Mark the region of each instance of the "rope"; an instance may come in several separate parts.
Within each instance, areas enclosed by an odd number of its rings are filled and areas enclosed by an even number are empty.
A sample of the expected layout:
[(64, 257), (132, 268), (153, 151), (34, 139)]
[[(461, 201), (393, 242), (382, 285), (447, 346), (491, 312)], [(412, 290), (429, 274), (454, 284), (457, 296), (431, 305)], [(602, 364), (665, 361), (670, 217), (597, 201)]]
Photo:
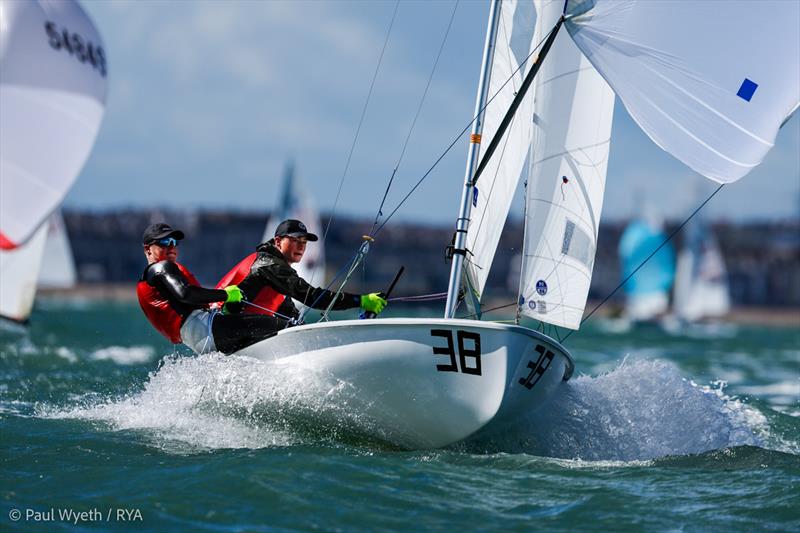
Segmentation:
[(242, 302), (253, 307), (267, 312), (273, 315), (286, 320), (290, 323), (298, 321), (292, 317), (287, 316), (272, 310), (258, 305), (250, 301), (242, 299)]
[(322, 237), (322, 245), (325, 242), (332, 222), (334, 218), (336, 210), (343, 186), (359, 136), (365, 117), (377, 77), (389, 40), (396, 17), (400, 2), (400, 0), (397, 0), (381, 52), (373, 75), (368, 93), (360, 118), (354, 138), (347, 158), (345, 167), (340, 180), (337, 192), (332, 210)]
[(514, 77), (525, 65), (529, 59), (533, 56), (547, 39), (556, 27), (554, 27), (536, 46), (523, 61), (520, 62), (520, 66), (515, 70), (501, 86), (495, 94), (490, 97), (484, 105), (478, 112), (457, 135), (449, 145), (399, 203), (392, 211), (389, 215), (371, 235), (374, 236), (385, 226), (392, 217), (416, 190), (462, 137), (488, 106)]
[(383, 215), (382, 211), (390, 189), (396, 174), (402, 161), (412, 134), (421, 111), (435, 73), (451, 28), (457, 8), (460, 0), (456, 0), (444, 35), (438, 52), (416, 111), (409, 130), (402, 147), (400, 155), (396, 164), (392, 172), (370, 232), (372, 236), (379, 219)]
[[(598, 304), (580, 321), (580, 327), (603, 305), (630, 279), (664, 246), (705, 206), (723, 187), (723, 183), (704, 201), (659, 245), (653, 252), (638, 265), (634, 271), (623, 280)], [(572, 335), (575, 330), (571, 330), (561, 341), (564, 341)]]
[(391, 302), (422, 302), (440, 300), (446, 298), (448, 292), (439, 292), (441, 293), (436, 293), (421, 295), (410, 296), (390, 298), (388, 301)]

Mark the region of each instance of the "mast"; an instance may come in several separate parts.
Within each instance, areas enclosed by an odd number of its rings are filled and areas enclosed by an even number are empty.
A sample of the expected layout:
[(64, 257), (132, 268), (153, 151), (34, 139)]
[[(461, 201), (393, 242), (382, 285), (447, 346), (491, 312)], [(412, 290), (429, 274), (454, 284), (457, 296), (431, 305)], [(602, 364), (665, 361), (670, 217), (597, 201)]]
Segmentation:
[(472, 202), (473, 186), (472, 177), (479, 158), (480, 138), (483, 127), (484, 110), (490, 78), (491, 58), (494, 51), (501, 4), (501, 0), (492, 0), (490, 10), (484, 51), (475, 110), (476, 119), (473, 123), (470, 138), (461, 204), (456, 224), (456, 229), (452, 263), (444, 318), (452, 318), (454, 314), (461, 282), (463, 262), (466, 251), (466, 239)]
[(491, 54), (494, 50), (499, 9), (499, 1), (493, 0), (481, 75), (476, 112), (478, 117), (474, 123), (470, 141), (462, 202), (457, 221), (450, 278), (444, 318), (452, 318), (455, 312), (461, 280), (463, 263), (466, 252), (466, 241), (474, 187), (483, 170), (496, 149), (548, 52), (552, 46), (556, 36), (564, 21), (564, 16), (560, 17), (544, 43), (542, 49), (525, 78), (517, 94), (490, 143), (473, 176), (479, 154), (478, 146), (483, 124), (483, 112), (490, 75), (489, 70)]

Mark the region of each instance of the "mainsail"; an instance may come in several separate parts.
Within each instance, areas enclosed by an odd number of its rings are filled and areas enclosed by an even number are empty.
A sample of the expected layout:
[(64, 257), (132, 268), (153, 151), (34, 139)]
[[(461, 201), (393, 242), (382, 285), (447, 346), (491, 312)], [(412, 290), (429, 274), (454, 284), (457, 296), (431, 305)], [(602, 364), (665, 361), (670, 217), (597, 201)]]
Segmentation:
[[(530, 90), (519, 108), (511, 125), (505, 133), (502, 142), (482, 174), (479, 182), (473, 191), (471, 218), (467, 236), (467, 246), (468, 254), (464, 264), (471, 295), (480, 300), (519, 179), (525, 170), (532, 132), (533, 100), (534, 91)], [(539, 40), (535, 37), (536, 13), (534, 3), (529, 1), (509, 1), (501, 3), (496, 32), (496, 39), (490, 62), (488, 97), (492, 99), (484, 113), (481, 146), (488, 146), (533, 61), (533, 56), (528, 59)]]
[(678, 255), (674, 293), (673, 311), (680, 319), (691, 322), (705, 318), (725, 315), (730, 309), (730, 301), (727, 272), (722, 254), (708, 222), (701, 217), (690, 222), (685, 231), (684, 242)]
[(108, 66), (102, 39), (86, 14), (74, 0), (52, 1), (22, 1), (0, 0), (0, 152), (0, 248), (9, 250), (25, 242), (59, 205), (84, 165), (96, 137), (105, 108)]
[[(530, 175), (526, 189), (525, 238), (519, 302), (521, 312), (535, 319), (555, 325), (577, 329), (585, 307), (592, 275), (605, 185), (615, 94), (564, 32), (557, 37), (535, 81), (534, 132)], [(540, 15), (538, 25), (542, 34), (554, 26), (562, 14), (563, 4), (561, 0), (536, 1)]]
[[(295, 175), (294, 162), (289, 162), (286, 166), (284, 174), (283, 188), (276, 208), (266, 225), (262, 242), (272, 239), (279, 223), (284, 220), (289, 219), (299, 220), (305, 224), (309, 232), (318, 235), (321, 239), (323, 235), (319, 214), (310, 195), (301, 188)], [(299, 276), (312, 284), (321, 285), (325, 283), (325, 266), (324, 243), (321, 241), (308, 244), (303, 258), (301, 262), (293, 266)]]
[(44, 249), (44, 256), (48, 259), (41, 266), (37, 284), (39, 288), (64, 289), (75, 287), (77, 280), (77, 274), (73, 255), (66, 227), (61, 211), (57, 210), (46, 222), (47, 230), (47, 236)]
[(37, 286), (37, 280), (47, 238), (48, 224), (45, 222), (36, 230), (31, 238), (23, 245), (11, 250), (0, 250), (0, 318), (7, 319), (21, 323), (27, 322), (33, 307)]
[(793, 0), (742, 0), (727, 2), (655, 0), (567, 0), (565, 24), (574, 41), (613, 88), (632, 117), (655, 143), (701, 174), (718, 182), (734, 182), (760, 163), (773, 144), (780, 126), (797, 108), (800, 101), (800, 2)]

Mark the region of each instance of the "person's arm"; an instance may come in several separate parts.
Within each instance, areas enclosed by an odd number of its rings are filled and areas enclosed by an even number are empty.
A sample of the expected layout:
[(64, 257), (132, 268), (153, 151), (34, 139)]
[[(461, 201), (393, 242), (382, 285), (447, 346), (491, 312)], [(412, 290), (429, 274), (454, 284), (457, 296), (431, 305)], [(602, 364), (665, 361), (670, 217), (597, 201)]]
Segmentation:
[(201, 306), (216, 302), (225, 302), (228, 298), (228, 294), (225, 290), (209, 289), (190, 284), (175, 264), (168, 261), (161, 261), (150, 266), (147, 271), (147, 283), (166, 291), (176, 299), (184, 304)]
[(360, 295), (343, 292), (336, 296), (336, 292), (314, 287), (297, 275), (296, 271), (287, 265), (272, 265), (267, 267), (258, 268), (258, 277), (272, 286), (275, 290), (308, 306), (317, 309), (325, 309), (335, 300), (332, 310), (342, 310), (360, 307)]

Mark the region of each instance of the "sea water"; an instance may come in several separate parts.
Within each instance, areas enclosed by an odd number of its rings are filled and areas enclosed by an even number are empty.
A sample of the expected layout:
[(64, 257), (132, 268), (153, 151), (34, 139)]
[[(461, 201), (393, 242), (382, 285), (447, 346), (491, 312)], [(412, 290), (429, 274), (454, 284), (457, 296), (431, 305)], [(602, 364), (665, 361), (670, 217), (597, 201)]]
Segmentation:
[[(194, 356), (173, 347), (151, 330), (135, 304), (51, 303), (36, 309), (28, 332), (0, 331), (0, 530), (88, 530), (128, 528), (141, 531), (404, 530), (656, 530), (701, 531), (800, 530), (800, 329), (735, 326), (667, 332), (651, 326), (618, 333), (598, 320), (570, 337), (566, 344), (576, 358), (576, 373), (547, 408), (526, 414), (501, 434), (479, 435), (444, 450), (409, 451), (371, 435), (369, 423), (347, 407), (358, 395), (347, 383), (303, 369), (217, 354)], [(396, 307), (395, 314), (420, 312)]]

